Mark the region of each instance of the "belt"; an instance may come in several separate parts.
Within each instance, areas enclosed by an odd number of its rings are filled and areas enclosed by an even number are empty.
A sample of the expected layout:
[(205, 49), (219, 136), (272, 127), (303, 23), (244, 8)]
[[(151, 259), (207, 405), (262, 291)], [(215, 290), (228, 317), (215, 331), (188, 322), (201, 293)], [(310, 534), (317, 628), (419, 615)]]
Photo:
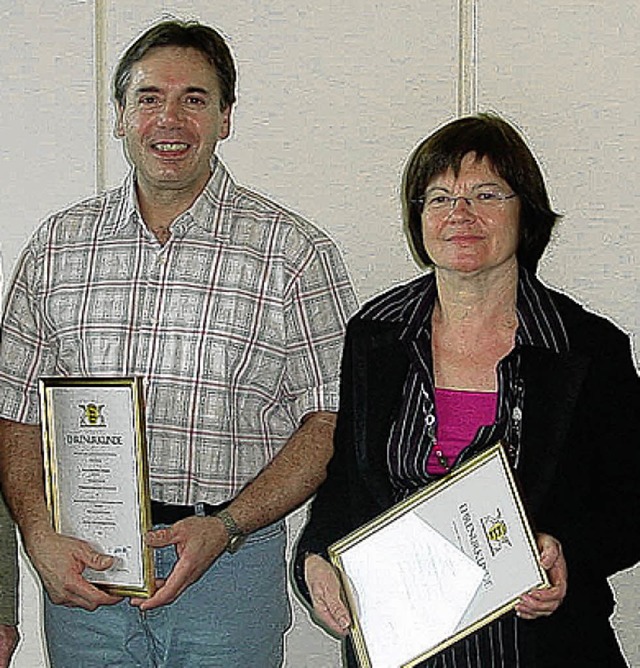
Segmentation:
[(215, 515), (222, 510), (230, 505), (230, 501), (215, 505), (200, 503), (193, 505), (177, 505), (167, 504), (153, 500), (151, 502), (151, 515), (153, 524), (165, 524), (169, 525), (187, 517), (194, 516), (210, 516)]

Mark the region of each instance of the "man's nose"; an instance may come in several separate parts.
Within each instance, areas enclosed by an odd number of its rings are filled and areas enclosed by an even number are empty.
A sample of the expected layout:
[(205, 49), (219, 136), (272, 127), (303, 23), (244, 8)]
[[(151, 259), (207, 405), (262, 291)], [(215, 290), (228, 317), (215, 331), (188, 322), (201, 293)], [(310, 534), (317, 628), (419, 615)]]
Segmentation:
[(159, 119), (164, 125), (173, 125), (182, 123), (183, 119), (182, 107), (179, 100), (173, 100), (167, 99), (161, 109)]

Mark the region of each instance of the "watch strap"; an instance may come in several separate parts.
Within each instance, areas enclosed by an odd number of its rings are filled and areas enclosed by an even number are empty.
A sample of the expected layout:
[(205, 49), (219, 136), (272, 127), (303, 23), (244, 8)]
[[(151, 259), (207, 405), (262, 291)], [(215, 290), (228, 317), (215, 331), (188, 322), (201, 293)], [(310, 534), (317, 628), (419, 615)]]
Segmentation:
[(226, 548), (228, 552), (233, 553), (237, 552), (246, 538), (246, 536), (227, 509), (223, 509), (216, 514), (216, 517), (220, 519), (224, 526), (228, 536), (228, 542)]

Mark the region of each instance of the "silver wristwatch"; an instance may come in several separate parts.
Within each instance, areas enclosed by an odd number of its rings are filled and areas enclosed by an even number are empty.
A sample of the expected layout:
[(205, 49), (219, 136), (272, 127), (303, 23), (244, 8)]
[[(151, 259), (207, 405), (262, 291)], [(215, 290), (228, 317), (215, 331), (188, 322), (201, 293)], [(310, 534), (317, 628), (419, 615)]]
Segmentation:
[(245, 542), (246, 536), (237, 524), (227, 509), (223, 509), (216, 514), (216, 517), (220, 519), (224, 526), (228, 536), (228, 541), (226, 549), (230, 554), (235, 554)]

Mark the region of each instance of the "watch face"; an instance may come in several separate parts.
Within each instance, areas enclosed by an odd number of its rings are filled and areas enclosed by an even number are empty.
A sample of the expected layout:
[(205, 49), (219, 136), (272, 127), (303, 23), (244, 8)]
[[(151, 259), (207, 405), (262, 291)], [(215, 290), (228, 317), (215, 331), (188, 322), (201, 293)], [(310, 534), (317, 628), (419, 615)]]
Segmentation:
[(221, 510), (216, 516), (222, 521), (229, 537), (226, 549), (228, 552), (232, 554), (238, 551), (245, 541), (246, 537), (241, 531), (233, 518), (227, 510)]
[(242, 535), (235, 535), (230, 538), (227, 548), (227, 551), (232, 554), (235, 554), (242, 546), (246, 540), (246, 536)]

